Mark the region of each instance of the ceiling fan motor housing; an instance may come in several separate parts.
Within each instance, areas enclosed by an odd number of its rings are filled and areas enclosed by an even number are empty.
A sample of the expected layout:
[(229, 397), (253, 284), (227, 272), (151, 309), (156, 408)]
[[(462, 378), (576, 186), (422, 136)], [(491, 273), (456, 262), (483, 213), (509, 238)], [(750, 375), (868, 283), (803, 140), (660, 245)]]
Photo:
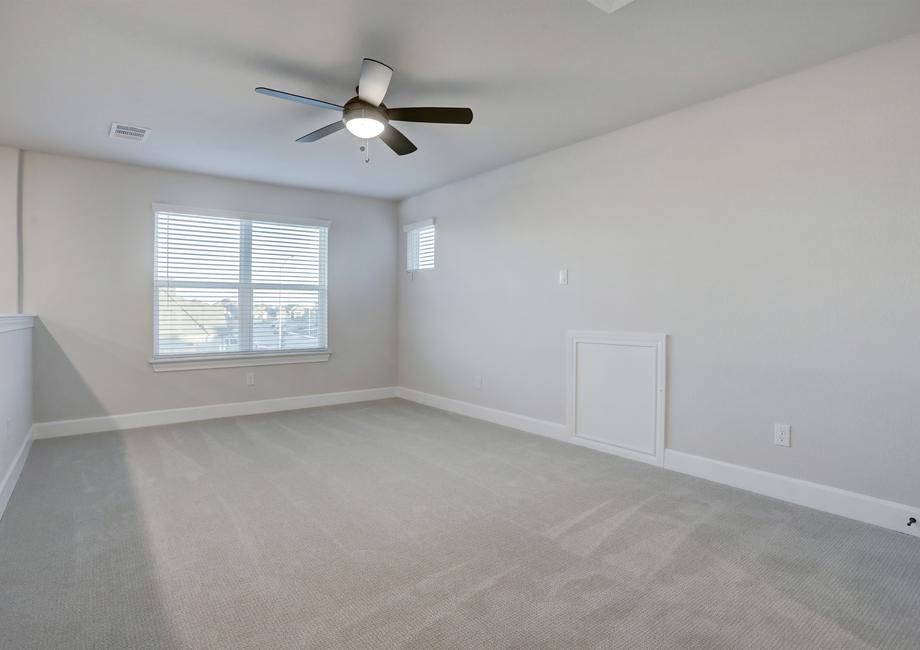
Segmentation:
[(369, 119), (374, 120), (385, 126), (389, 123), (386, 107), (382, 104), (378, 107), (363, 101), (356, 97), (350, 100), (344, 105), (343, 112), (343, 120), (346, 124), (353, 119)]

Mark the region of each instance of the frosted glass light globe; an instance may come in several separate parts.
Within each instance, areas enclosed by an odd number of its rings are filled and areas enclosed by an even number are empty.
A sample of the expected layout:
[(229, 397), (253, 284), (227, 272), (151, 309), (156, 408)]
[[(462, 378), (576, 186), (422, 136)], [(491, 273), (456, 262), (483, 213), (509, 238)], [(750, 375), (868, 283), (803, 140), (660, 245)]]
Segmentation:
[(384, 124), (376, 119), (365, 117), (354, 117), (346, 121), (346, 128), (354, 135), (362, 139), (369, 139), (374, 138), (381, 134), (384, 129)]

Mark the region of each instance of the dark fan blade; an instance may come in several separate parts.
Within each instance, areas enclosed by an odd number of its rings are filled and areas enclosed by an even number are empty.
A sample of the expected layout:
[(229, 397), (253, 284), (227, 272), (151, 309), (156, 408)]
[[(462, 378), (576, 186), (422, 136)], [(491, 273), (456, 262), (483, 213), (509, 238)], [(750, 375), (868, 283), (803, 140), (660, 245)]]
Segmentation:
[(320, 100), (263, 87), (256, 87), (255, 92), (265, 95), (296, 102), (316, 107), (341, 111), (343, 106)]
[(388, 88), (394, 70), (383, 63), (373, 59), (363, 58), (358, 87), (358, 96), (361, 100), (378, 107), (383, 100)]
[(393, 108), (386, 110), (390, 120), (414, 122), (460, 124), (468, 124), (472, 122), (473, 116), (472, 110), (468, 108), (422, 107), (415, 107), (411, 108)]
[(345, 128), (344, 122), (340, 120), (316, 130), (297, 139), (296, 141), (304, 143), (309, 142), (314, 142)]
[(401, 156), (415, 152), (417, 148), (407, 137), (394, 127), (388, 124), (380, 135), (379, 138), (391, 148), (396, 153)]

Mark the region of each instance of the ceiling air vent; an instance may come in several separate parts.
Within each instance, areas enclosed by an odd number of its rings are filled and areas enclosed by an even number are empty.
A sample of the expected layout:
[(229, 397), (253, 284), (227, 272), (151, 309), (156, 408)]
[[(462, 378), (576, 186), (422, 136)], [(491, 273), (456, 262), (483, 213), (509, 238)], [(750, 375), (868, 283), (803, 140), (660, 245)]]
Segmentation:
[(148, 128), (128, 125), (115, 122), (111, 124), (110, 137), (130, 140), (142, 142), (146, 141), (150, 131)]
[(636, 0), (586, 0), (591, 4), (609, 14), (618, 10), (635, 1)]

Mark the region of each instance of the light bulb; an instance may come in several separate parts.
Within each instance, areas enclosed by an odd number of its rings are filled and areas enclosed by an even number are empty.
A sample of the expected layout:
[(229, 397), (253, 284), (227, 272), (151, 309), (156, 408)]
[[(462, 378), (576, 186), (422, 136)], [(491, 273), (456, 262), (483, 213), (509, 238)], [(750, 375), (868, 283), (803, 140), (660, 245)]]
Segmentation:
[(367, 117), (354, 117), (346, 121), (346, 128), (354, 135), (362, 139), (369, 139), (374, 138), (381, 134), (385, 128), (383, 123), (379, 120)]

